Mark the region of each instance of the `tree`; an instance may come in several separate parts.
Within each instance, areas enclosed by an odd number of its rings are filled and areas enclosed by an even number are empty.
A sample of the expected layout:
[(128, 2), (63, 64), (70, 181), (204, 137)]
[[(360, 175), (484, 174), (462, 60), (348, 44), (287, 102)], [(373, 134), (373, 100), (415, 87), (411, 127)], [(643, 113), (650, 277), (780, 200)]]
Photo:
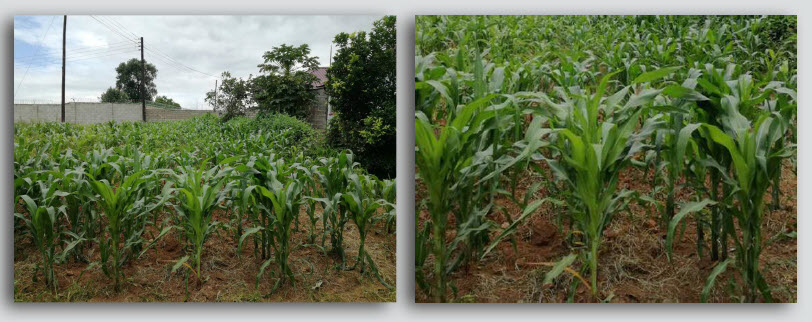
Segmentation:
[(328, 142), (335, 147), (351, 149), (358, 157), (358, 161), (370, 172), (383, 177), (393, 177), (395, 173), (396, 67), (396, 17), (386, 16), (374, 22), (373, 30), (368, 33), (362, 31), (353, 34), (341, 33), (335, 36), (334, 43), (338, 48), (331, 67), (327, 72), (328, 79), (326, 86), (332, 108), (336, 115), (331, 121), (328, 132)]
[(105, 92), (100, 95), (100, 101), (104, 103), (130, 103), (131, 100), (127, 93), (119, 89), (115, 88), (109, 87)]
[(259, 65), (260, 73), (267, 73), (254, 78), (253, 91), (254, 100), (260, 113), (282, 113), (302, 119), (307, 118), (310, 105), (315, 101), (315, 93), (312, 83), (318, 80), (310, 71), (318, 68), (318, 57), (310, 56), (310, 50), (307, 44), (296, 47), (283, 44), (263, 54), (264, 63)]
[(181, 105), (173, 100), (173, 99), (169, 98), (166, 96), (157, 96), (155, 99), (154, 103), (155, 103), (162, 106), (162, 107), (174, 109), (180, 109)]
[(217, 94), (215, 98), (215, 91), (210, 91), (206, 93), (205, 101), (214, 106), (215, 111), (223, 114), (223, 120), (227, 121), (236, 116), (243, 116), (251, 105), (252, 101), (251, 93), (252, 81), (251, 76), (246, 80), (239, 78), (232, 77), (230, 72), (226, 71), (221, 74), (221, 82), (217, 89)]
[[(134, 58), (120, 64), (115, 69), (117, 74), (116, 79), (116, 88), (125, 92), (133, 103), (141, 101), (141, 85), (142, 71), (141, 60)], [(146, 101), (152, 101), (153, 97), (157, 94), (157, 89), (154, 80), (157, 75), (157, 69), (153, 64), (145, 63), (145, 75), (146, 81), (145, 85), (146, 93)]]
[(301, 71), (308, 71), (318, 68), (318, 57), (314, 56), (310, 57), (309, 45), (305, 44), (295, 47), (283, 44), (278, 47), (274, 47), (271, 51), (266, 51), (263, 55), (264, 63), (259, 65), (260, 72), (266, 72), (272, 74), (277, 74), (288, 75), (294, 72)]

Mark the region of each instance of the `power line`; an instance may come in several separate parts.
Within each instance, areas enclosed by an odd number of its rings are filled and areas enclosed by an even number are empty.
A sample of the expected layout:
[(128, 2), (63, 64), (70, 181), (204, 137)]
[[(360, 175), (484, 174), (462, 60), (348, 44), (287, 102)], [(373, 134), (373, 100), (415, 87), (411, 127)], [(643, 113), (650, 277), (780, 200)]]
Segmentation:
[(79, 61), (84, 60), (102, 57), (105, 57), (120, 54), (133, 52), (137, 52), (139, 50), (135, 49), (124, 49), (126, 50), (121, 50), (102, 55), (97, 55), (88, 57), (76, 58), (67, 61), (70, 62)]
[[(42, 46), (42, 43), (45, 37), (48, 33), (49, 32), (54, 21), (56, 17), (57, 16), (53, 16), (51, 21), (48, 27), (45, 32), (40, 39), (39, 44), (39, 46), (34, 54), (38, 53)], [(14, 95), (16, 96), (18, 91), (26, 77), (29, 69), (30, 69), (31, 65), (31, 63), (29, 63), (24, 74), (23, 75), (20, 82), (15, 90)]]
[(138, 43), (133, 39), (129, 38), (124, 32), (118, 29), (105, 21), (104, 21), (99, 17), (98, 17), (91, 15), (90, 17), (106, 27), (112, 31), (125, 39), (126, 39), (135, 43)]
[(108, 16), (96, 16), (99, 18), (109, 22), (115, 26), (119, 27), (119, 30), (121, 30), (126, 33), (132, 34), (134, 38), (138, 38), (138, 36), (122, 25), (122, 24)]
[[(69, 56), (68, 61), (97, 57), (101, 57), (111, 53), (121, 52), (136, 51), (137, 48), (123, 47), (109, 50), (90, 53), (86, 53), (77, 55)], [(45, 64), (52, 63), (61, 62), (61, 58), (57, 59), (50, 58), (52, 59), (41, 59), (29, 61), (31, 63), (40, 63)], [(25, 63), (19, 63), (17, 65), (22, 65)]]
[[(132, 46), (133, 44), (130, 42), (123, 41), (121, 42), (107, 44), (103, 46), (89, 46), (73, 48), (67, 50), (67, 53), (75, 53), (97, 49), (107, 49), (124, 45)], [(36, 55), (18, 56), (14, 57), (15, 60), (26, 60), (26, 59), (52, 55), (61, 53), (61, 51), (53, 48), (45, 50), (49, 52), (41, 53)]]
[[(124, 45), (112, 46), (112, 47), (89, 50), (74, 52), (67, 52), (67, 56), (87, 56), (96, 54), (103, 53), (115, 50), (126, 49), (138, 49), (131, 44), (122, 44)], [(49, 56), (38, 55), (38, 57), (34, 57), (23, 59), (15, 58), (15, 63), (33, 62), (54, 61), (61, 60), (61, 56), (60, 58)]]
[[(191, 75), (195, 75), (197, 74), (192, 74), (189, 70), (185, 69), (174, 63), (160, 56), (156, 55), (154, 55), (155, 60), (151, 61), (154, 62), (161, 62), (163, 66), (170, 67), (177, 71)], [(197, 76), (200, 77), (202, 76)]]
[[(117, 55), (121, 54), (137, 52), (137, 49), (118, 49), (120, 50), (98, 54), (89, 56), (85, 56), (75, 57), (70, 59), (66, 59), (66, 62), (73, 62), (86, 60)], [(61, 58), (60, 60), (46, 61), (37, 66), (33, 67), (33, 69), (41, 69), (52, 65), (56, 65), (61, 64)]]
[(107, 28), (123, 38), (127, 40), (131, 41), (136, 44), (138, 43), (135, 40), (131, 39), (122, 32), (112, 27), (106, 23), (101, 21), (101, 20), (96, 17), (92, 15), (89, 16)]
[[(144, 50), (146, 50), (153, 54), (157, 57), (165, 58), (168, 63), (176, 65), (172, 67), (176, 67), (179, 66), (188, 70), (213, 78), (217, 78), (218, 77), (201, 71), (191, 67), (173, 58), (161, 50), (155, 47), (148, 47), (150, 48), (145, 47)], [(107, 24), (113, 25), (115, 27), (110, 30), (118, 31), (120, 35), (123, 33), (128, 33), (132, 35), (137, 38), (138, 36), (120, 23), (109, 17), (95, 16), (90, 16), (95, 19), (101, 23), (100, 19), (108, 23), (106, 24), (104, 25), (109, 27)]]
[(157, 60), (153, 60), (153, 62), (157, 62), (158, 61), (162, 62), (166, 66), (171, 67), (176, 70), (185, 73), (193, 74), (191, 71), (172, 61), (159, 55), (155, 52), (147, 48), (144, 49), (151, 53), (155, 55), (151, 56)]
[[(164, 53), (160, 50), (156, 48), (152, 47), (149, 48), (145, 47), (145, 50), (149, 51), (154, 54), (163, 56), (167, 58), (169, 60), (187, 69), (213, 78), (217, 78), (218, 77), (198, 70), (190, 67), (178, 61)], [(150, 49), (154, 49), (156, 51), (151, 51)]]

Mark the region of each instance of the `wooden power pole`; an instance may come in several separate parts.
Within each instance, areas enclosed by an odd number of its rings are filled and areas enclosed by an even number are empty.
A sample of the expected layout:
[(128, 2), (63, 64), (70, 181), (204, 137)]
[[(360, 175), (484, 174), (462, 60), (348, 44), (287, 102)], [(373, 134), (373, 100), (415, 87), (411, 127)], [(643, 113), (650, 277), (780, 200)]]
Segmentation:
[(145, 71), (144, 50), (143, 37), (140, 37), (141, 62), (142, 71), (141, 74), (141, 87), (142, 109), (142, 117), (144, 122), (146, 122), (146, 106), (145, 108), (146, 97), (145, 82), (146, 80)]
[(67, 15), (63, 15), (63, 26), (62, 59), (62, 75), (61, 82), (62, 80), (61, 89), (61, 122), (64, 123), (65, 121), (65, 81), (66, 65), (65, 67), (66, 59), (66, 25)]
[(217, 110), (217, 91), (218, 81), (216, 78), (215, 82), (214, 95), (214, 107), (215, 113)]

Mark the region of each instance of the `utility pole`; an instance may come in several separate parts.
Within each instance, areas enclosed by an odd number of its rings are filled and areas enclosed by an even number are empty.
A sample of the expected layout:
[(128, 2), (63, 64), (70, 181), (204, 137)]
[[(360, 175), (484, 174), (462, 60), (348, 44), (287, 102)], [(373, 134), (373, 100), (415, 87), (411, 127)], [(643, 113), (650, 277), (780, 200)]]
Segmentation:
[(64, 123), (65, 121), (65, 81), (66, 65), (65, 67), (66, 59), (66, 25), (67, 15), (63, 15), (63, 26), (62, 59), (62, 69), (61, 100), (61, 122)]
[(145, 81), (146, 81), (145, 74), (144, 47), (143, 41), (143, 37), (140, 37), (141, 62), (142, 71), (141, 74), (141, 87), (142, 109), (142, 117), (144, 122), (146, 122), (146, 111), (145, 102), (146, 98)]
[(214, 95), (214, 111), (217, 111), (217, 91), (218, 81), (216, 78), (215, 82)]

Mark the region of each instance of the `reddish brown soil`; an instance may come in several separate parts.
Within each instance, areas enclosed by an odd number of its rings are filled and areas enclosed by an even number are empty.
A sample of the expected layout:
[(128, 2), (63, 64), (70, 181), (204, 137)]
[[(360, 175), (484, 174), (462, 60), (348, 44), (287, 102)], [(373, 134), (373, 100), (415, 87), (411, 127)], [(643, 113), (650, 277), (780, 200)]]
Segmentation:
[[(631, 212), (618, 213), (605, 232), (599, 256), (598, 286), (601, 299), (607, 299), (611, 302), (699, 302), (702, 289), (715, 263), (711, 261), (707, 232), (702, 257), (698, 256), (696, 244), (696, 227), (693, 219), (688, 219), (684, 235), (674, 245), (673, 262), (669, 262), (665, 253), (665, 231), (660, 227), (656, 210), (631, 202)], [(454, 302), (566, 302), (573, 277), (565, 272), (550, 285), (543, 285), (544, 274), (550, 269), (545, 264), (556, 262), (568, 254), (578, 252), (569, 247), (564, 235), (556, 226), (556, 216), (567, 209), (545, 204), (523, 223), (515, 235), (516, 247), (506, 240), (482, 260), (453, 273), (450, 282), (458, 289)], [(797, 239), (784, 237), (763, 250), (761, 258), (762, 272), (773, 290), (774, 302), (797, 302)], [(765, 210), (763, 226), (765, 239), (782, 232), (791, 232), (796, 230), (796, 177), (788, 163), (784, 168), (781, 184), (781, 209), (774, 211)], [(621, 175), (620, 187), (646, 193), (650, 191), (651, 174), (638, 169), (631, 169)], [(708, 302), (740, 302), (729, 289), (735, 269), (728, 269), (726, 273), (719, 275)], [(589, 290), (584, 285), (578, 285), (573, 302), (595, 302)], [(540, 178), (528, 173), (520, 179), (518, 195), (524, 195), (524, 190)], [(504, 197), (497, 200), (514, 218), (522, 211), (508, 199)], [(420, 210), (420, 202), (426, 195), (425, 187), (417, 181), (416, 204)], [(506, 219), (503, 213), (492, 213), (489, 217), (499, 225), (506, 226)], [(416, 287), (416, 301), (421, 302), (433, 301)], [(690, 195), (690, 188), (683, 188), (676, 199), (684, 202)], [(547, 192), (542, 189), (531, 200), (544, 198)], [(428, 219), (425, 209), (421, 209), (420, 223)], [(768, 190), (764, 205), (769, 205), (770, 195)], [(580, 265), (577, 260), (572, 267), (577, 270)], [(568, 231), (567, 224), (563, 223), (564, 232)]]
[[(213, 235), (205, 242), (201, 265), (201, 279), (191, 274), (188, 284), (188, 297), (185, 288), (186, 267), (171, 274), (172, 266), (187, 253), (176, 232), (168, 234), (140, 258), (127, 263), (123, 269), (125, 276), (121, 291), (115, 292), (113, 282), (97, 265), (89, 269), (87, 264), (73, 261), (54, 267), (59, 286), (56, 294), (46, 290), (41, 276), (37, 283), (31, 281), (35, 265), (41, 258), (29, 238), (19, 238), (15, 244), (14, 279), (15, 301), (156, 302), (242, 302), (246, 301), (289, 302), (390, 302), (395, 300), (395, 289), (389, 290), (368, 273), (362, 276), (357, 268), (351, 271), (339, 271), (337, 258), (323, 252), (317, 246), (300, 246), (292, 251), (289, 262), (296, 276), (295, 287), (287, 283), (275, 292), (267, 296), (276, 280), (270, 272), (277, 269), (272, 262), (259, 281), (259, 288), (255, 286), (256, 276), (264, 260), (255, 257), (253, 243), (247, 238), (239, 258), (237, 254), (237, 243), (232, 232), (221, 228), (219, 234)], [(370, 253), (382, 276), (389, 285), (395, 287), (395, 234), (384, 233), (383, 224), (377, 224), (368, 234), (365, 249)], [(344, 245), (348, 267), (354, 265), (360, 241), (357, 229), (351, 222), (346, 225)], [(309, 225), (306, 214), (300, 216), (300, 231), (292, 235), (291, 245), (306, 245)], [(94, 246), (91, 261), (99, 260), (98, 247)], [(214, 219), (225, 220), (227, 213), (217, 212)], [(320, 221), (316, 228), (320, 235), (322, 229)], [(329, 237), (325, 245), (330, 247)], [(320, 236), (316, 242), (320, 245)]]

